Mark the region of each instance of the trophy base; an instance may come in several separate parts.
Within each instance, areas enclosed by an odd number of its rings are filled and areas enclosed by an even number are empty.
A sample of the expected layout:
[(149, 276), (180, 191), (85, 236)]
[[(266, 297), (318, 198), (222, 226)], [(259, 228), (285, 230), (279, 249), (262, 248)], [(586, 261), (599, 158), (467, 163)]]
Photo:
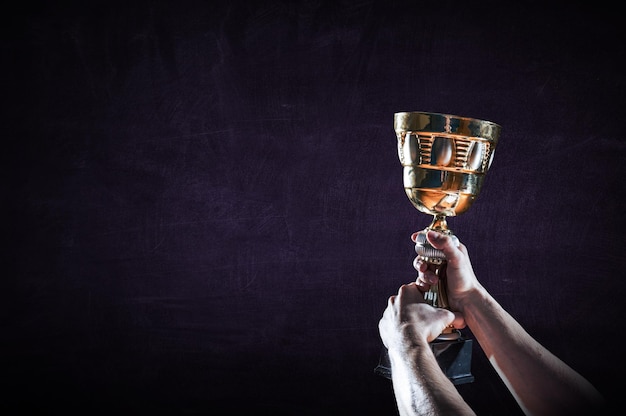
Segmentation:
[[(441, 369), (454, 385), (459, 385), (474, 382), (474, 377), (471, 373), (471, 366), (472, 348), (473, 340), (461, 337), (455, 340), (449, 341), (434, 340), (430, 344), (433, 352)], [(388, 354), (386, 348), (381, 355), (377, 366), (374, 370), (375, 374), (391, 379), (391, 367)]]

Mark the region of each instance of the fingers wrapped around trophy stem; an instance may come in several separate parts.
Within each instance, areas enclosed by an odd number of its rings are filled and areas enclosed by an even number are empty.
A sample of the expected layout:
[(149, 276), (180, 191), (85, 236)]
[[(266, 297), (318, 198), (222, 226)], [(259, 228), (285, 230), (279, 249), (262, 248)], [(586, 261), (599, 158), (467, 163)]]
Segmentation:
[(427, 266), (438, 278), (436, 284), (431, 284), (429, 289), (424, 294), (424, 298), (431, 306), (449, 309), (449, 305), (446, 290), (446, 279), (445, 268), (447, 264), (445, 256), (441, 250), (437, 249), (430, 244), (427, 239), (428, 228), (416, 234), (415, 239), (415, 250), (418, 256), (417, 260), (426, 264)]
[(424, 298), (428, 304), (435, 307), (449, 309), (446, 287), (446, 274), (443, 272), (446, 266), (446, 262), (439, 259), (435, 259), (436, 261), (432, 263), (431, 258), (418, 256), (420, 260), (428, 264), (428, 266), (438, 277), (436, 284), (431, 284), (429, 289), (424, 294)]

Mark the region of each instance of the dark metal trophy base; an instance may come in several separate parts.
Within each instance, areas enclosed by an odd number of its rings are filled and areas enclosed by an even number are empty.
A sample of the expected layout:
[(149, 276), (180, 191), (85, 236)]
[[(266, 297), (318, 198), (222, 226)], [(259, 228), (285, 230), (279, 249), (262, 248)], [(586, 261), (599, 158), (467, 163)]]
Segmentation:
[[(449, 379), (456, 385), (466, 384), (474, 381), (474, 377), (471, 373), (471, 366), (472, 348), (473, 340), (459, 336), (458, 340), (445, 341), (434, 340), (430, 344), (439, 365)], [(387, 350), (385, 348), (380, 357), (379, 363), (374, 370), (375, 373), (388, 379), (391, 379), (391, 367)]]

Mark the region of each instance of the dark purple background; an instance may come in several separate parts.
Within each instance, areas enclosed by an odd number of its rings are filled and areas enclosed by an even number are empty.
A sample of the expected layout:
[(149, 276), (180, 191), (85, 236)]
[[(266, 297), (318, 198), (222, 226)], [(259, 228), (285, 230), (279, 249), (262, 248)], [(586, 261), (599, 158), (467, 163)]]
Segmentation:
[[(373, 374), (381, 346), (377, 325), (389, 295), (414, 278), (412, 233), (428, 225), (429, 217), (414, 210), (404, 193), (393, 128), (393, 112), (423, 110), (488, 119), (503, 125), (501, 141), (480, 197), (470, 211), (449, 223), (469, 249), (479, 279), (533, 336), (595, 383), (608, 398), (622, 385), (624, 344), (617, 341), (624, 315), (624, 215), (620, 206), (626, 174), (624, 45), (618, 12), (594, 7), (593, 3), (550, 8), (519, 2), (465, 4), (458, 2), (325, 1), (191, 2), (182, 1), (95, 5), (91, 3), (26, 8), (5, 18), (2, 39), (5, 134), (3, 148), (3, 235), (9, 244), (3, 303), (7, 312), (2, 338), (4, 405), (23, 409), (142, 412), (164, 410), (171, 414), (239, 414), (243, 411), (275, 415), (391, 415), (396, 413), (390, 381)], [(472, 364), (476, 381), (458, 389), (480, 415), (522, 414), (477, 345)]]

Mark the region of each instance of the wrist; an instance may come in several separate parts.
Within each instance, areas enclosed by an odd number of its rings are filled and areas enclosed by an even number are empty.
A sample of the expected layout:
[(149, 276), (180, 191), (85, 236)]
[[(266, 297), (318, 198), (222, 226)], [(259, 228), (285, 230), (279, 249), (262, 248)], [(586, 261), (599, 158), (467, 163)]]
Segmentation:
[(428, 340), (420, 336), (412, 325), (404, 325), (400, 330), (395, 339), (395, 342), (390, 343), (387, 347), (390, 353), (396, 353), (399, 355), (407, 355), (416, 353), (423, 349), (430, 349)]
[(467, 291), (461, 296), (456, 299), (456, 307), (457, 311), (465, 315), (467, 314), (477, 307), (482, 304), (488, 299), (489, 295), (485, 288), (482, 285), (478, 284), (472, 289)]
[(392, 365), (408, 365), (412, 367), (414, 363), (418, 362), (428, 356), (434, 356), (434, 354), (429, 343), (424, 341), (419, 341), (417, 342), (406, 342), (395, 345), (388, 348), (388, 354)]

